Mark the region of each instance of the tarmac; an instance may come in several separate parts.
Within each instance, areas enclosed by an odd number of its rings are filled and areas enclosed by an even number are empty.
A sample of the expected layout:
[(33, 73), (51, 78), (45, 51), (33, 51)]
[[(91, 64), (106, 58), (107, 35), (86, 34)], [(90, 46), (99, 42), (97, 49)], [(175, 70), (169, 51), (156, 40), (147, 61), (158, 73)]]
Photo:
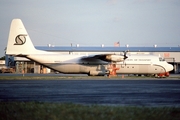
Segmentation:
[[(0, 101), (18, 101), (22, 102), (27, 101), (50, 102), (66, 103), (70, 103), (90, 105), (97, 105), (130, 106), (152, 106), (150, 107), (169, 106), (180, 107), (180, 79), (168, 78), (163, 79), (157, 78), (153, 79), (149, 78), (143, 78), (137, 79), (132, 78), (124, 79), (103, 79), (103, 77), (99, 78), (91, 79), (93, 78), (83, 79), (87, 77), (81, 77), (81, 79), (76, 78), (72, 77), (68, 78), (68, 80), (64, 79), (48, 79), (43, 80), (35, 79), (25, 79), (17, 80), (12, 79), (4, 80), (0, 79)], [(33, 78), (34, 75), (26, 74), (24, 76), (29, 76)], [(0, 75), (1, 78), (7, 75)], [(18, 76), (18, 74), (13, 74), (14, 76)], [(45, 76), (50, 76), (49, 74)]]

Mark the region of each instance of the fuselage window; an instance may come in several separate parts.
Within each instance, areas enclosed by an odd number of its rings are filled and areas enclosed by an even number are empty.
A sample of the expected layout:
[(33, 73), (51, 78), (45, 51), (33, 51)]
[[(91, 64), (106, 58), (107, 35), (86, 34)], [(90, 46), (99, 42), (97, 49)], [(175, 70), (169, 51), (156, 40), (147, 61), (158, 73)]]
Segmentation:
[(165, 61), (165, 59), (160, 57), (159, 60), (160, 61)]

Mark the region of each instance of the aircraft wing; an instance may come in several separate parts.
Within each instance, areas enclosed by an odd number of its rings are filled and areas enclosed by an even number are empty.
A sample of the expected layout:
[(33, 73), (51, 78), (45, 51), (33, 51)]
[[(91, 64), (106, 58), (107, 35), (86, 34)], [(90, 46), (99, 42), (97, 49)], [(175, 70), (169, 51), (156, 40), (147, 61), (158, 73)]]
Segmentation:
[(82, 60), (91, 59), (98, 59), (108, 62), (122, 62), (123, 61), (128, 57), (123, 55), (109, 54), (99, 54), (97, 55), (91, 55), (83, 57)]

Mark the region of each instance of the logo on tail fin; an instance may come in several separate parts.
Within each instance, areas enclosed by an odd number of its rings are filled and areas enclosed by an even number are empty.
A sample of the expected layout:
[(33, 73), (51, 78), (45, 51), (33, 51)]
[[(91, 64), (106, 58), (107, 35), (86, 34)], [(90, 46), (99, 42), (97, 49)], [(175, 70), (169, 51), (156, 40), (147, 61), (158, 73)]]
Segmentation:
[(21, 34), (16, 36), (14, 45), (23, 45), (26, 41), (26, 36), (28, 35), (24, 34)]

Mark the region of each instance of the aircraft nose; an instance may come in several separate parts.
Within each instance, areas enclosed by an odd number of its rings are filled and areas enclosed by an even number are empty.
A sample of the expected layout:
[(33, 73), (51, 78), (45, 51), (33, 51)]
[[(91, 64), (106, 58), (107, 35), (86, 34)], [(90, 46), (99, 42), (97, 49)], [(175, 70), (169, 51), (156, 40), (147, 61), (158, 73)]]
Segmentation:
[(173, 65), (169, 64), (167, 66), (167, 70), (168, 72), (173, 70), (173, 68), (174, 70)]

